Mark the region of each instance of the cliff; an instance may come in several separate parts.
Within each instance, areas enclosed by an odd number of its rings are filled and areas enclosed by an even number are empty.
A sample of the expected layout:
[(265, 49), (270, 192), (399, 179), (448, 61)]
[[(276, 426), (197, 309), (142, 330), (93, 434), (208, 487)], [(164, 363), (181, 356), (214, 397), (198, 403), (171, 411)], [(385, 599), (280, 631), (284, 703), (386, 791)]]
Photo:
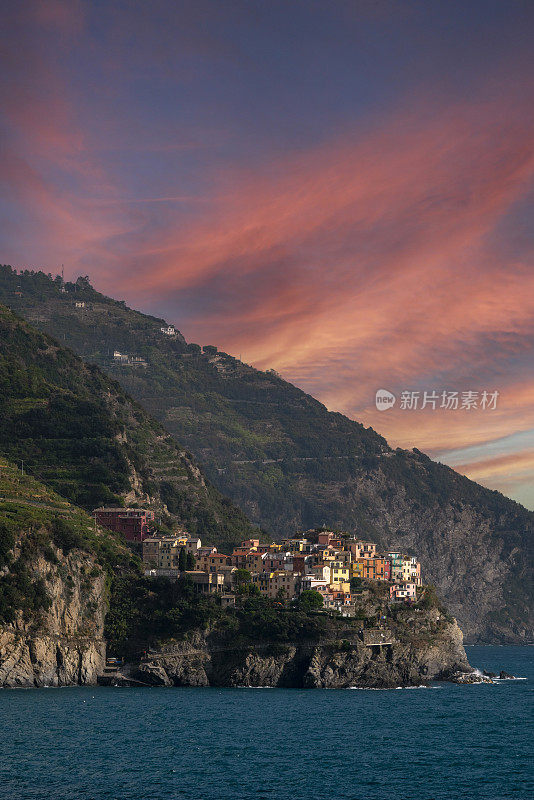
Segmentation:
[[(236, 605), (224, 609), (216, 596), (194, 596), (186, 580), (171, 584), (137, 579), (127, 587), (122, 580), (113, 587), (111, 608), (105, 625), (111, 652), (125, 659), (126, 664), (118, 683), (135, 681), (150, 685), (171, 686), (272, 686), (341, 688), (350, 686), (385, 687), (419, 685), (435, 679), (451, 679), (457, 671), (471, 671), (462, 643), (462, 634), (456, 622), (441, 605), (431, 588), (426, 589), (423, 599), (413, 606), (389, 603), (387, 586), (372, 583), (360, 589), (351, 617), (311, 610), (301, 600), (286, 605), (257, 595), (237, 597)], [(139, 602), (132, 616), (130, 597)]]
[(198, 596), (186, 579), (175, 582), (144, 577), (137, 559), (115, 534), (95, 526), (90, 516), (5, 460), (0, 458), (0, 687), (60, 686), (96, 683), (104, 668), (106, 653), (125, 657), (128, 665), (127, 680), (151, 685), (286, 686), (321, 687), (418, 685), (434, 678), (448, 678), (457, 670), (469, 670), (460, 631), (429, 588), (417, 606), (389, 605), (387, 585), (371, 584), (358, 588), (353, 619), (312, 611), (303, 603), (284, 604), (252, 594), (239, 596), (234, 607), (224, 608), (216, 596)]
[[(415, 639), (398, 638), (394, 632), (386, 631), (383, 638), (391, 643), (383, 644), (365, 644), (364, 637), (355, 626), (334, 626), (342, 639), (321, 638), (317, 641), (291, 642), (234, 643), (230, 640), (197, 632), (185, 642), (174, 644), (129, 667), (129, 676), (150, 685), (169, 686), (188, 686), (338, 688), (358, 687), (387, 688), (424, 685), (432, 680), (446, 680), (452, 678), (456, 671), (471, 671), (463, 646), (461, 632), (455, 621), (447, 622), (431, 636)], [(420, 629), (435, 625), (440, 612), (434, 611), (423, 614), (417, 625)], [(384, 632), (378, 633), (377, 642)]]
[(91, 517), (73, 506), (30, 476), (26, 475), (4, 459), (0, 459), (0, 687), (60, 686), (78, 684), (95, 684), (105, 661), (104, 621), (108, 610), (110, 577), (114, 573), (133, 569), (131, 553), (112, 533), (96, 528)]
[(65, 557), (60, 549), (54, 549), (58, 564), (52, 564), (42, 556), (37, 557), (31, 567), (31, 581), (41, 581), (48, 598), (47, 607), (29, 618), (21, 611), (17, 612), (13, 621), (0, 627), (0, 686), (15, 687), (64, 686), (80, 684), (95, 684), (105, 662), (106, 645), (103, 636), (104, 617), (107, 609), (104, 572), (96, 566), (94, 558), (80, 551), (74, 551)]

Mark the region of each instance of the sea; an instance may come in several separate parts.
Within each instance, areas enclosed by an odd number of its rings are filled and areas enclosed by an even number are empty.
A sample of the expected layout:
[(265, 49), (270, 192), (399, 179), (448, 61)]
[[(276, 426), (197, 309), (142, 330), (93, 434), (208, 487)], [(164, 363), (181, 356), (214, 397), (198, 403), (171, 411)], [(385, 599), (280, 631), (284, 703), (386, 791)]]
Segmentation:
[(476, 668), (513, 673), (519, 680), (466, 686), (438, 683), (429, 688), (374, 690), (221, 689), (73, 688), (0, 691), (0, 799), (5, 800), (223, 800), (455, 800), (534, 800), (532, 705), (534, 686), (534, 647), (480, 647), (467, 647), (469, 661)]

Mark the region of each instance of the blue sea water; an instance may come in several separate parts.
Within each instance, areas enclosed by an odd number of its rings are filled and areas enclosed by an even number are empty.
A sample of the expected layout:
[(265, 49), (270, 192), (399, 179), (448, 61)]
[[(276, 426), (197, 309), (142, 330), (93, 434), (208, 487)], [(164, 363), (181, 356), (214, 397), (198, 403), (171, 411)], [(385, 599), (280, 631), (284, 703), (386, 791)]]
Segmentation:
[(532, 704), (534, 680), (533, 647), (470, 647), (467, 654), (473, 666), (497, 671), (503, 669), (528, 680), (469, 686), (437, 684), (435, 688), (386, 690), (168, 689), (78, 688), (0, 691), (0, 797), (4, 800), (223, 800), (305, 800), (384, 800), (389, 797), (398, 800), (532, 800), (534, 796), (532, 757)]

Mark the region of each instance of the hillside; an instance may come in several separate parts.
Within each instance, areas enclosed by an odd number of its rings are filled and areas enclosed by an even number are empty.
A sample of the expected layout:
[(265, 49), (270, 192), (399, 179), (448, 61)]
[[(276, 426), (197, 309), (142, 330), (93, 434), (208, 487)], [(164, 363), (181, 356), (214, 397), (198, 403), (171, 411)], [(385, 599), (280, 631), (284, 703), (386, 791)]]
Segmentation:
[(89, 511), (101, 504), (141, 504), (156, 510), (158, 522), (168, 526), (179, 524), (224, 548), (253, 533), (254, 529), (243, 514), (206, 481), (190, 457), (160, 425), (126, 395), (118, 383), (106, 376), (95, 365), (89, 366), (71, 351), (58, 345), (53, 339), (37, 331), (4, 307), (0, 307), (0, 413), (3, 423), (0, 430), (0, 452), (12, 461), (24, 463), (27, 470), (65, 498)]
[[(534, 514), (496, 492), (484, 488), (416, 451), (392, 450), (381, 436), (340, 414), (328, 412), (322, 404), (274, 374), (257, 371), (213, 347), (202, 348), (186, 343), (182, 335), (168, 336), (160, 331), (166, 321), (142, 314), (96, 292), (84, 278), (66, 285), (41, 273), (16, 273), (7, 267), (0, 268), (0, 300), (110, 374), (180, 442), (193, 453), (208, 478), (244, 510), (253, 521), (279, 536), (321, 524), (349, 530), (420, 555), (426, 579), (433, 581), (462, 626), (468, 642), (533, 642), (532, 537)], [(114, 361), (114, 351), (144, 359), (146, 363)]]

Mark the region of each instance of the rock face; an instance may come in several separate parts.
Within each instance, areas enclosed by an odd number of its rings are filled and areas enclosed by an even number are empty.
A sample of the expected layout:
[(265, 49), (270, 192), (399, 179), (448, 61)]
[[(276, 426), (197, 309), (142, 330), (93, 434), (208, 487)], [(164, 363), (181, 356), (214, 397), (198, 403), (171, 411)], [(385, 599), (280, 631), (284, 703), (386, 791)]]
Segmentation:
[(97, 676), (102, 670), (105, 657), (105, 642), (91, 639), (74, 638), (41, 634), (25, 635), (15, 631), (3, 630), (0, 634), (0, 685), (4, 687), (35, 687), (95, 684)]
[(454, 620), (442, 626), (439, 635), (428, 640), (394, 641), (390, 644), (365, 646), (361, 635), (353, 632), (351, 638), (343, 640), (285, 644), (269, 643), (243, 645), (197, 633), (186, 642), (179, 643), (150, 657), (137, 665), (131, 665), (131, 677), (153, 686), (187, 686), (341, 688), (355, 687), (382, 688), (423, 685), (432, 680), (446, 680), (458, 673), (471, 672), (462, 643), (462, 633)]
[(0, 627), (0, 687), (34, 687), (94, 684), (105, 663), (105, 643), (103, 639), (103, 629), (106, 606), (105, 574), (89, 554), (74, 549), (66, 557), (61, 550), (55, 549), (56, 563), (52, 563), (41, 555), (32, 565), (32, 577), (44, 579), (51, 604), (48, 610), (41, 612), (38, 618), (24, 619), (21, 613), (12, 624)]

